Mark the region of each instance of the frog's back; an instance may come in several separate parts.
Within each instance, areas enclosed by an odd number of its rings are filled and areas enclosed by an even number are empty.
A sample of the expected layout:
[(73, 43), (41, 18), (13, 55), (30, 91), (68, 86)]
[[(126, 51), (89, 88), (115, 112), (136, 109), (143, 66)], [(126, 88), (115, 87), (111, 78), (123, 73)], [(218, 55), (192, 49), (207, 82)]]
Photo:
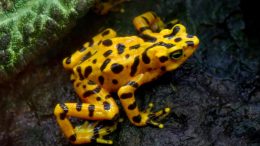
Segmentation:
[[(74, 67), (73, 71), (78, 77), (83, 76), (89, 80), (91, 80), (97, 83), (101, 86), (109, 91), (115, 91), (124, 84), (126, 84), (134, 75), (139, 70), (132, 65), (139, 63), (140, 54), (144, 51), (145, 46), (143, 48), (144, 43), (142, 39), (138, 37), (134, 36), (129, 37), (118, 37), (104, 40), (96, 45), (95, 45), (90, 48), (88, 48), (92, 55)], [(81, 67), (81, 72), (77, 72), (77, 68)], [(129, 80), (122, 80), (122, 78), (126, 78)], [(137, 58), (135, 58), (138, 57), (138, 61)]]

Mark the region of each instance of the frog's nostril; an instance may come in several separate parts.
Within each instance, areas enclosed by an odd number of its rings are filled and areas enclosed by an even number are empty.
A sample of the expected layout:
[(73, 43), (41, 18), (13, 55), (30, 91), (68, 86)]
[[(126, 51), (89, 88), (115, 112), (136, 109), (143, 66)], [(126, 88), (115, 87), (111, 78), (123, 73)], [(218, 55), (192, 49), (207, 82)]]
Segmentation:
[(187, 46), (191, 47), (195, 47), (193, 46), (198, 45), (193, 42), (195, 41), (186, 41)]
[(195, 36), (194, 35), (192, 40), (190, 40), (186, 41), (187, 46), (192, 47), (197, 46), (199, 43), (199, 39)]
[(188, 34), (187, 37), (188, 38), (193, 38), (193, 35)]

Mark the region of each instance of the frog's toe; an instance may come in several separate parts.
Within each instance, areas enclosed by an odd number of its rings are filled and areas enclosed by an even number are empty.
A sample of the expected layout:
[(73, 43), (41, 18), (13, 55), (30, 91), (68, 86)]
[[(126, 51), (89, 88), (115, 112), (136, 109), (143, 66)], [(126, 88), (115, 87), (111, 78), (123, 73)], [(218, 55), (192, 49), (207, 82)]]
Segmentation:
[(151, 111), (154, 106), (154, 105), (153, 103), (149, 103), (148, 107), (145, 111), (145, 113), (148, 113), (149, 117), (149, 119), (157, 119), (155, 120), (159, 121), (166, 117), (170, 112), (170, 108), (168, 107), (165, 108), (158, 111), (154, 113), (155, 112), (151, 112)]
[(96, 143), (105, 144), (113, 144), (113, 141), (112, 140), (108, 140), (101, 138), (97, 138), (95, 139)]
[(116, 130), (116, 129), (118, 122), (114, 122), (108, 121), (108, 123), (101, 124), (97, 125), (94, 129), (94, 136), (92, 138), (92, 142), (94, 142), (104, 144), (113, 144), (113, 141), (111, 140), (103, 139), (103, 136), (107, 135), (111, 133), (115, 130)]
[(149, 103), (148, 108), (143, 112), (142, 116), (147, 118), (143, 118), (146, 119), (146, 124), (149, 125), (161, 128), (162, 128), (165, 126), (161, 123), (159, 122), (166, 117), (170, 112), (170, 108), (167, 108), (169, 107), (160, 110), (156, 112), (153, 112), (151, 111), (154, 106), (154, 104), (153, 103)]
[(118, 122), (121, 123), (125, 120), (123, 118), (119, 118)]
[(111, 140), (104, 139), (103, 136), (105, 136), (111, 133), (116, 130), (117, 126), (117, 125), (119, 121), (98, 121), (90, 122), (86, 121), (84, 124), (75, 127), (75, 132), (77, 137), (77, 141), (73, 142), (76, 144), (88, 143), (92, 142), (104, 144), (113, 144), (113, 141)]
[(165, 126), (163, 124), (158, 122), (154, 120), (149, 120), (148, 119), (147, 124), (153, 126), (160, 128), (163, 128)]
[(170, 112), (170, 108), (166, 107), (168, 108), (165, 108), (161, 110), (160, 110), (155, 113), (154, 114), (157, 120), (160, 121), (166, 117)]
[(154, 104), (153, 103), (149, 103), (148, 107), (145, 112), (150, 113), (152, 109), (154, 106)]

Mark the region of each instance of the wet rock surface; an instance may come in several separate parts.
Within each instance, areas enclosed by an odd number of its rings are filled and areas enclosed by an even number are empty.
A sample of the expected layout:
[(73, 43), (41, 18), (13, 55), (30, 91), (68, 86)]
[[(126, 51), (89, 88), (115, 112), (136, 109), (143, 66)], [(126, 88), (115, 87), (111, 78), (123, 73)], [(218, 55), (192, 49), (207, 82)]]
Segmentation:
[(238, 145), (250, 145), (255, 146), (260, 144), (260, 116), (259, 63), (259, 42), (252, 40), (254, 35), (248, 35), (253, 33), (246, 20), (248, 13), (246, 9), (241, 9), (241, 2), (237, 0), (224, 1), (214, 0), (210, 1), (200, 0), (196, 1), (188, 0), (184, 1), (180, 0), (173, 1), (168, 0), (132, 1), (124, 4), (125, 13), (112, 13), (106, 16), (100, 16), (90, 13), (82, 19), (69, 35), (52, 48), (54, 48), (27, 66), (25, 70), (10, 81), (0, 84), (0, 105), (1, 109), (0, 132), (0, 146), (17, 145), (70, 145), (61, 132), (55, 120), (53, 110), (56, 104), (69, 101), (77, 102), (77, 97), (69, 80), (69, 73), (65, 72), (61, 64), (62, 59), (81, 46), (81, 44), (106, 27), (111, 27), (118, 31), (119, 35), (137, 34), (131, 22), (136, 15), (149, 10), (153, 10), (167, 22), (177, 17), (182, 23), (188, 27), (188, 31), (198, 35), (201, 41), (199, 49), (185, 64), (175, 71), (166, 74), (157, 80), (141, 87), (137, 92), (138, 104), (142, 109), (146, 108), (149, 102), (155, 103), (155, 111), (166, 106), (173, 108), (171, 114), (164, 120), (165, 128), (161, 129), (150, 127), (135, 127), (127, 120), (123, 111), (120, 115), (126, 119), (121, 123), (116, 131), (107, 138), (114, 140), (114, 145), (124, 145), (128, 146), (137, 145), (165, 146), (218, 145), (225, 145), (229, 146)]

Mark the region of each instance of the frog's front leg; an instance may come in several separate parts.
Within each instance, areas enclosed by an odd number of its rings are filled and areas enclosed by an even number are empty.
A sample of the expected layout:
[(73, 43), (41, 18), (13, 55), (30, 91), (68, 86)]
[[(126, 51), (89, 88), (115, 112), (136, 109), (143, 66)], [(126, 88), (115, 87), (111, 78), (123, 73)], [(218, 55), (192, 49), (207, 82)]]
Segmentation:
[(118, 91), (118, 95), (126, 113), (130, 121), (137, 126), (141, 126), (150, 125), (156, 126), (160, 128), (163, 128), (163, 124), (160, 124), (158, 121), (165, 117), (170, 112), (170, 108), (165, 108), (156, 112), (155, 113), (151, 112), (153, 105), (154, 104), (150, 103), (148, 109), (144, 110), (146, 111), (140, 112), (135, 99), (134, 93), (138, 87), (144, 83), (145, 83), (146, 78), (144, 74), (139, 74), (141, 75), (136, 76), (133, 80), (129, 81), (126, 85), (122, 86)]

